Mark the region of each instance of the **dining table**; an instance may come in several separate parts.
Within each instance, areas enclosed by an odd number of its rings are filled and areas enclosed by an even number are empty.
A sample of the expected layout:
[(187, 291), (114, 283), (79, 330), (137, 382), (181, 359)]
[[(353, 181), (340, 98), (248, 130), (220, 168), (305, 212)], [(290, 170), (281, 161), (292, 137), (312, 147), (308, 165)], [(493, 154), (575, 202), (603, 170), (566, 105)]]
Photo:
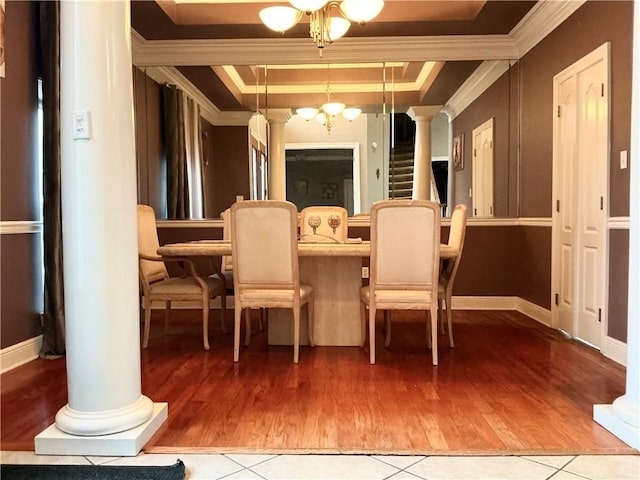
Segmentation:
[[(300, 278), (301, 283), (310, 284), (314, 290), (314, 341), (317, 346), (357, 346), (361, 344), (360, 291), (363, 279), (368, 277), (368, 268), (363, 268), (363, 259), (370, 256), (370, 242), (357, 239), (348, 239), (340, 242), (314, 242), (298, 241), (298, 247)], [(218, 257), (233, 254), (230, 240), (198, 240), (188, 242), (165, 244), (158, 249), (157, 253), (164, 257)], [(291, 311), (282, 309), (270, 309), (268, 320), (268, 344), (273, 345), (291, 345), (293, 336)], [(455, 258), (459, 252), (446, 244), (440, 244), (440, 257), (442, 261)], [(306, 309), (303, 309), (300, 324), (300, 344), (305, 345), (307, 337), (307, 328)], [(227, 302), (230, 307), (234, 302)]]

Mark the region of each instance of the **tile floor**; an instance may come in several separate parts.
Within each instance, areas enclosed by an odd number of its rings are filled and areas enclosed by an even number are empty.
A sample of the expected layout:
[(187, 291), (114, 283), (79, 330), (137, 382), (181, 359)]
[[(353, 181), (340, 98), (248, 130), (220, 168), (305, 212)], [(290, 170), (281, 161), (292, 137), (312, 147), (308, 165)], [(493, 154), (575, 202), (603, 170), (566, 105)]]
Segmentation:
[(133, 465), (171, 465), (179, 458), (186, 464), (187, 480), (241, 479), (272, 480), (292, 479), (371, 480), (391, 479), (396, 480), (484, 479), (571, 480), (638, 480), (640, 476), (640, 455), (525, 456), (393, 456), (361, 455), (284, 455), (206, 454), (141, 454), (136, 457), (120, 457), (116, 458), (75, 456), (59, 457), (37, 456), (32, 452), (2, 451), (0, 455), (0, 463), (11, 464), (19, 463)]

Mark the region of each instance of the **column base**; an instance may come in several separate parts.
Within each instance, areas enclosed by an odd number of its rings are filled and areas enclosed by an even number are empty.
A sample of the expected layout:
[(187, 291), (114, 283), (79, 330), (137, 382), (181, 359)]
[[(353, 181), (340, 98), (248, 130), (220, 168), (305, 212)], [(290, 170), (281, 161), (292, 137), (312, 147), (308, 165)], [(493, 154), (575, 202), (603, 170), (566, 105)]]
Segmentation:
[(107, 435), (93, 436), (80, 436), (67, 434), (60, 430), (53, 424), (35, 437), (35, 454), (40, 455), (66, 455), (99, 456), (136, 456), (168, 417), (168, 403), (154, 403), (152, 416), (148, 421), (132, 429), (122, 432)]
[(594, 420), (608, 430), (613, 434), (632, 447), (640, 450), (640, 430), (637, 425), (633, 425), (624, 421), (614, 413), (614, 405), (594, 405), (593, 414)]

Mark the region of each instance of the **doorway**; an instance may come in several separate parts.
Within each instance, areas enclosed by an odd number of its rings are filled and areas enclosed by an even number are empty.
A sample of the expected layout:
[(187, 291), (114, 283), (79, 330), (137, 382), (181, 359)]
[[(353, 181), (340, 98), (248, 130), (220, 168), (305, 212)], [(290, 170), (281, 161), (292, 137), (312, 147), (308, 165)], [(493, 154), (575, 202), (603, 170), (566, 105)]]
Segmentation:
[(609, 128), (610, 123), (609, 86), (609, 44), (606, 43), (554, 77), (553, 172), (552, 271), (552, 325), (599, 349), (605, 329), (608, 267), (608, 242), (606, 224), (608, 204)]
[(473, 130), (472, 135), (473, 140), (472, 145), (473, 158), (472, 167), (472, 206), (473, 216), (477, 216), (484, 217), (493, 216), (494, 210), (493, 180), (494, 160), (494, 118), (491, 118)]

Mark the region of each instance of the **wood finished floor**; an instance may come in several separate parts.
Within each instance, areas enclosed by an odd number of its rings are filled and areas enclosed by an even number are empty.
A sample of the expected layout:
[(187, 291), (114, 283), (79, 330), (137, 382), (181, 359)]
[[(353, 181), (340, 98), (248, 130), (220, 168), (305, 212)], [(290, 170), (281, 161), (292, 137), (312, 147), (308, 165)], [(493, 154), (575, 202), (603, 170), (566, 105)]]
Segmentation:
[[(454, 313), (455, 349), (449, 347), (445, 336), (440, 336), (440, 366), (432, 367), (420, 313), (394, 313), (392, 348), (385, 350), (378, 322), (377, 365), (368, 365), (368, 351), (355, 347), (301, 347), (300, 364), (292, 364), (292, 347), (268, 347), (265, 334), (254, 331), (251, 345), (242, 349), (239, 365), (232, 362), (232, 332), (222, 333), (217, 315), (211, 320), (211, 351), (203, 351), (197, 311), (175, 312), (168, 336), (163, 335), (162, 312), (155, 312), (149, 348), (142, 353), (142, 392), (157, 402), (169, 402), (169, 419), (144, 450), (155, 452), (315, 452), (425, 454), (550, 454), (637, 453), (592, 420), (592, 404), (609, 403), (625, 392), (625, 370), (599, 353), (516, 312), (458, 311)], [(65, 360), (36, 360), (1, 376), (1, 449), (33, 449), (33, 437), (53, 422), (56, 413), (66, 402)]]

